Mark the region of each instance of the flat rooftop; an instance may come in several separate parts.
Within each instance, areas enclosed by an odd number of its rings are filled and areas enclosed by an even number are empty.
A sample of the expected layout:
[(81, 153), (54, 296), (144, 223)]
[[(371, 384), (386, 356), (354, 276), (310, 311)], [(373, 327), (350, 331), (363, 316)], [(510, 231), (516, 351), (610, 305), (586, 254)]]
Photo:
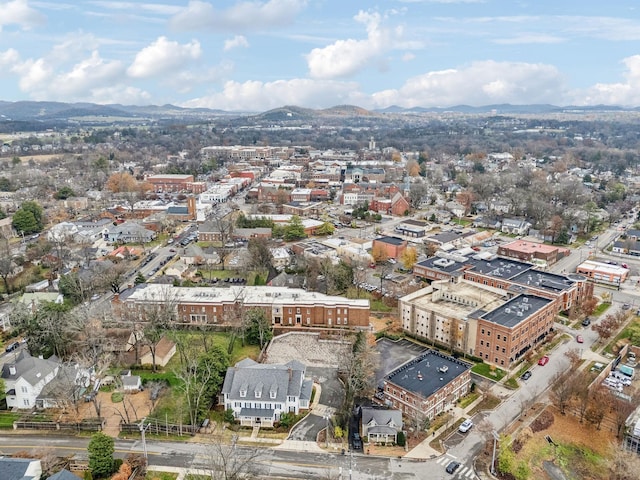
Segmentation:
[(369, 299), (348, 299), (344, 297), (327, 295), (295, 288), (263, 286), (242, 286), (226, 288), (222, 287), (176, 287), (172, 285), (156, 284), (141, 284), (123, 292), (120, 296), (121, 301), (128, 300), (143, 303), (164, 303), (175, 306), (180, 303), (200, 303), (204, 304), (217, 303), (234, 303), (241, 300), (247, 305), (273, 305), (297, 303), (303, 305), (309, 304), (330, 306), (338, 305), (356, 308), (369, 308)]
[(494, 323), (510, 328), (514, 327), (521, 322), (525, 320), (533, 314), (541, 309), (551, 302), (552, 300), (533, 295), (527, 295), (523, 294), (515, 297), (506, 303), (497, 308), (482, 315), (481, 318)]
[(402, 238), (390, 236), (384, 236), (382, 237), (376, 238), (375, 241), (386, 243), (398, 246), (403, 244), (404, 240)]
[[(529, 286), (557, 293), (566, 290), (576, 283), (575, 280), (565, 275), (562, 275), (531, 269), (520, 274), (512, 278), (512, 281), (524, 287)], [(575, 278), (576, 274), (571, 276)]]
[(432, 350), (430, 350), (425, 353), (404, 364), (387, 376), (386, 380), (405, 390), (421, 396), (424, 398), (428, 398), (453, 380), (467, 371), (470, 367), (470, 365), (454, 358)]
[(554, 252), (560, 249), (565, 250), (567, 249), (552, 245), (547, 245), (543, 243), (529, 241), (520, 239), (511, 242), (503, 245), (499, 248), (502, 248), (512, 250), (524, 253), (531, 254), (538, 252), (541, 252), (546, 254)]
[(435, 282), (430, 286), (401, 298), (401, 302), (409, 302), (417, 308), (421, 308), (448, 316), (454, 316), (458, 318), (463, 318), (478, 310), (490, 311), (505, 303), (506, 291), (463, 280), (458, 283), (444, 282)]

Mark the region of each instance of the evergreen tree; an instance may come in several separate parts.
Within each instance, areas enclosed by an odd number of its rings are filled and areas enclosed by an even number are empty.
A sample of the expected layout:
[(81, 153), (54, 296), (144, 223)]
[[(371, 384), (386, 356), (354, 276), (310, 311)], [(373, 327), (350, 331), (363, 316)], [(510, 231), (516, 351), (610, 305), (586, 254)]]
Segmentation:
[(101, 432), (96, 432), (92, 437), (89, 443), (88, 448), (89, 467), (94, 478), (106, 478), (113, 473), (114, 467), (114, 439)]

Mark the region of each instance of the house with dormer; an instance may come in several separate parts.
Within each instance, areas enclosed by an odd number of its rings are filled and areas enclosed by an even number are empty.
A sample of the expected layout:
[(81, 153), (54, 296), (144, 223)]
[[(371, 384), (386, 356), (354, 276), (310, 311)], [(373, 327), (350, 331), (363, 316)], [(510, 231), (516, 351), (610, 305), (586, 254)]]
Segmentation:
[(14, 358), (12, 353), (11, 358), (3, 365), (0, 377), (4, 380), (5, 386), (7, 408), (29, 409), (36, 406), (36, 400), (42, 391), (44, 387), (56, 377), (60, 365), (56, 358), (43, 359), (36, 357), (32, 357), (26, 349), (22, 349)]
[(397, 434), (403, 430), (402, 411), (394, 409), (386, 409), (366, 407), (362, 407), (360, 411), (361, 415), (361, 423), (362, 437), (367, 438), (369, 443), (395, 444), (397, 441)]
[(297, 415), (302, 409), (309, 409), (313, 380), (305, 378), (306, 366), (298, 361), (293, 360), (285, 364), (261, 364), (247, 358), (227, 370), (221, 394), (221, 400), (226, 410), (232, 410), (235, 418), (244, 426), (250, 426), (273, 427), (280, 419), (283, 413), (292, 413)]

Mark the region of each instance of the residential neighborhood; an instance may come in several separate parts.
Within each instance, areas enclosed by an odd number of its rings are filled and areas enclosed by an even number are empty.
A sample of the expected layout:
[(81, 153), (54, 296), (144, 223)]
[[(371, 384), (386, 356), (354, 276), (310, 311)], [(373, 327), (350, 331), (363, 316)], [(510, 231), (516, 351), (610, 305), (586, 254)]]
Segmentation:
[[(635, 244), (640, 236), (640, 172), (632, 161), (615, 169), (588, 160), (589, 148), (575, 143), (554, 155), (541, 153), (533, 136), (517, 156), (499, 149), (450, 150), (447, 138), (428, 149), (412, 138), (402, 150), (392, 140), (396, 121), (382, 120), (378, 131), (356, 132), (353, 144), (335, 143), (314, 134), (282, 145), (223, 144), (200, 125), (200, 144), (188, 147), (182, 132), (174, 132), (175, 147), (142, 157), (132, 154), (130, 145), (146, 148), (150, 139), (122, 141), (123, 125), (104, 126), (99, 141), (78, 137), (87, 150), (59, 140), (80, 133), (74, 130), (3, 140), (0, 209), (0, 327), (3, 333), (1, 426), (18, 434), (29, 431), (86, 432), (111, 438), (158, 442), (179, 438), (218, 446), (336, 454), (336, 470), (360, 458), (430, 461), (443, 474), (455, 454), (461, 464), (453, 470), (467, 479), (491, 478), (499, 464), (511, 476), (517, 467), (497, 461), (513, 454), (530, 478), (539, 478), (540, 467), (512, 447), (551, 433), (565, 443), (560, 426), (572, 419), (572, 428), (637, 453), (639, 408), (635, 355), (640, 353), (640, 265)], [(26, 145), (52, 141), (52, 158), (35, 155)], [(221, 120), (231, 138), (240, 142), (246, 130)], [(538, 430), (527, 436), (543, 418), (555, 418), (557, 430)], [(492, 459), (493, 432), (500, 433), (499, 460)], [(472, 458), (471, 441), (489, 445)], [(64, 465), (78, 475), (82, 459)], [(20, 461), (10, 468), (29, 470), (38, 467)], [(565, 120), (571, 128), (586, 127), (574, 117)], [(149, 132), (161, 145), (160, 126)], [(460, 120), (476, 126), (476, 117)]]

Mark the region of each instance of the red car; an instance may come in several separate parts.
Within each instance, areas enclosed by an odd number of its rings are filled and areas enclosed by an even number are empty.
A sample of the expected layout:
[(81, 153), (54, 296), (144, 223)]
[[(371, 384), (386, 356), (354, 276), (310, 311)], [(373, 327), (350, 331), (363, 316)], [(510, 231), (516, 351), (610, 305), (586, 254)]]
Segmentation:
[(538, 362), (538, 365), (544, 366), (545, 365), (549, 362), (549, 357), (545, 355), (546, 356), (541, 357)]
[(581, 335), (577, 335), (576, 339), (577, 343), (583, 343), (584, 341), (583, 336)]

